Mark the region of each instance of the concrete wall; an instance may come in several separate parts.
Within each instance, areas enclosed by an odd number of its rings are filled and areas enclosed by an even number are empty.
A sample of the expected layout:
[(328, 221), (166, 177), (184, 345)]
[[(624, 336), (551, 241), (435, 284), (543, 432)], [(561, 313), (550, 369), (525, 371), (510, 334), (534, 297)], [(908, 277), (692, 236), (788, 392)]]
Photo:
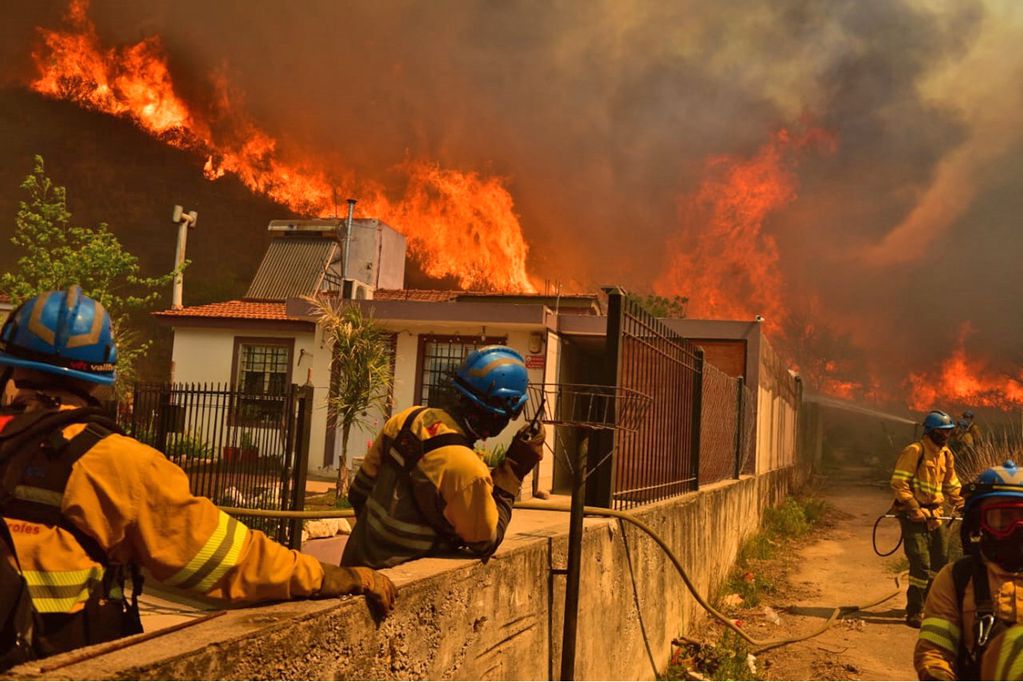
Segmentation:
[[(516, 511), (512, 531), (495, 557), (486, 563), (461, 559), (425, 559), (386, 571), (399, 586), (398, 609), (378, 626), (361, 598), (347, 598), (338, 602), (296, 602), (230, 611), (224, 616), (112, 653), (99, 653), (84, 661), (79, 651), (11, 671), (16, 676), (74, 679), (552, 679), (559, 669), (564, 577), (550, 574), (550, 569), (564, 567), (567, 541), (565, 513)], [(592, 518), (586, 525), (576, 673), (578, 679), (650, 679), (667, 665), (671, 639), (681, 633), (697, 634), (703, 615), (659, 549), (635, 527), (622, 530), (617, 521)], [(675, 549), (701, 591), (711, 595), (726, 576), (742, 540), (757, 528), (763, 508), (781, 501), (799, 472), (788, 468), (758, 477), (720, 483), (690, 495), (637, 509), (635, 515), (655, 528)]]

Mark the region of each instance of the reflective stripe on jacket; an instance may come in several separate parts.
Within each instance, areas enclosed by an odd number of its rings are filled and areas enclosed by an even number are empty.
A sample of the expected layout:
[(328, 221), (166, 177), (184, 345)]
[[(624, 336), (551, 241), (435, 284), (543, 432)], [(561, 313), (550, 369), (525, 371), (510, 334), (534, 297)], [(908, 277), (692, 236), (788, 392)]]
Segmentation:
[[(452, 416), (440, 409), (411, 407), (390, 418), (368, 452), (348, 495), (357, 513), (357, 521), (342, 556), (342, 566), (362, 565), (378, 568), (392, 566), (416, 558), (463, 547), (478, 555), (490, 554), (501, 541), (510, 518), (512, 505), (521, 485), (506, 463), (490, 471), (475, 451), (470, 448), (462, 430)], [(418, 410), (408, 427), (415, 444), (427, 450), (406, 473), (406, 454), (394, 445), (407, 421)], [(431, 449), (431, 442), (443, 444)]]
[[(288, 549), (220, 512), (208, 499), (192, 496), (185, 473), (155, 450), (131, 438), (116, 434), (105, 437), (76, 461), (59, 504), (65, 519), (98, 544), (113, 565), (136, 563), (147, 569), (156, 580), (214, 597), (239, 602), (283, 599), (314, 594), (322, 583), (323, 571), (316, 559)], [(103, 570), (66, 529), (6, 518), (37, 609), (44, 612), (75, 612), (103, 577)], [(62, 431), (69, 440), (85, 427), (75, 423)]]
[(1023, 680), (1023, 625), (1017, 625), (1008, 628), (991, 641), (984, 653), (981, 664), (981, 679), (990, 680)]
[[(947, 564), (938, 574), (931, 586), (924, 609), (924, 619), (914, 653), (914, 665), (921, 678), (926, 675), (932, 678), (951, 675), (958, 678), (957, 664), (960, 647), (972, 648), (975, 641), (976, 602), (971, 578), (964, 593), (961, 613), (952, 572), (954, 564)], [(1006, 623), (1023, 624), (1023, 576), (1009, 574), (996, 565), (985, 562), (996, 618)], [(985, 656), (990, 650), (990, 644)]]
[(897, 508), (901, 510), (911, 510), (921, 507), (936, 508), (947, 500), (954, 506), (962, 505), (961, 484), (955, 472), (954, 455), (948, 447), (938, 447), (927, 437), (906, 447), (898, 457), (890, 483), (894, 493)]

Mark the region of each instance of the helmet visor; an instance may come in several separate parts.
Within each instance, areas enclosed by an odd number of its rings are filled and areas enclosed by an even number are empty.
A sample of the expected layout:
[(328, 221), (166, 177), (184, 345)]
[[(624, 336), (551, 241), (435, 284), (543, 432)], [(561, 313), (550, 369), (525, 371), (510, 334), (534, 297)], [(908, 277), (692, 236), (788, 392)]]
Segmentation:
[(1019, 502), (1011, 503), (1000, 503), (984, 507), (981, 511), (981, 528), (989, 534), (998, 539), (1007, 539), (1017, 527), (1023, 528), (1023, 503)]

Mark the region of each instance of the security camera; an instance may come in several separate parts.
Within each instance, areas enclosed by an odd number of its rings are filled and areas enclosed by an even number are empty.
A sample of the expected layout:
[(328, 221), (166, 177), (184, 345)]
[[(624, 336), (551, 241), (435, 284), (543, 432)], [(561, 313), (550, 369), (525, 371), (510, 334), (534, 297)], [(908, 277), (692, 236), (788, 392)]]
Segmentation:
[(182, 205), (174, 205), (173, 210), (172, 218), (172, 222), (176, 223), (180, 222), (183, 214), (184, 210)]
[(758, 314), (756, 314), (754, 320), (757, 322), (763, 322), (766, 320), (765, 319), (762, 315)]

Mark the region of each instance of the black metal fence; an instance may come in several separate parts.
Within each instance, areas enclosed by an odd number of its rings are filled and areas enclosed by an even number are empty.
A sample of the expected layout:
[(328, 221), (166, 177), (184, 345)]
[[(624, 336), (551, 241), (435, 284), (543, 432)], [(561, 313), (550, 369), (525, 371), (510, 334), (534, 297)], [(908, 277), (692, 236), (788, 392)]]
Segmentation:
[[(312, 388), (292, 385), (275, 395), (257, 394), (220, 384), (140, 384), (134, 387), (131, 404), (121, 414), (122, 425), (132, 436), (162, 452), (187, 473), (193, 494), (207, 497), (218, 505), (273, 510), (302, 510), (304, 505), (312, 399)], [(288, 546), (297, 548), (301, 541), (301, 521), (241, 517), (243, 522)]]
[(616, 386), (637, 391), (650, 397), (653, 401), (635, 431), (616, 431), (612, 438), (612, 456), (601, 462), (593, 476), (603, 479), (603, 485), (594, 485), (590, 503), (609, 502), (615, 509), (625, 509), (695, 490), (698, 485), (703, 358), (703, 351), (666, 326), (619, 289), (609, 293), (607, 339), (608, 359), (614, 366), (614, 382)]
[(703, 390), (701, 404), (701, 427), (699, 465), (699, 482), (701, 486), (726, 479), (737, 478), (742, 474), (751, 473), (754, 465), (755, 407), (753, 393), (745, 383), (743, 377), (734, 378), (705, 362), (703, 369)]

